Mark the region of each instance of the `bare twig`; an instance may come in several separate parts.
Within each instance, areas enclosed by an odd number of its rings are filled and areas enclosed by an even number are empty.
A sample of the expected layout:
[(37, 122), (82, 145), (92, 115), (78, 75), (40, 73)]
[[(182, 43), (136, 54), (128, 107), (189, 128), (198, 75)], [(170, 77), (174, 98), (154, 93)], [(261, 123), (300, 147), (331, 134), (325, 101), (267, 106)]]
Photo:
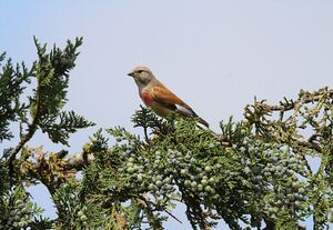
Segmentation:
[(305, 104), (319, 101), (322, 97), (323, 93), (324, 93), (329, 97), (333, 99), (333, 90), (331, 89), (329, 90), (328, 88), (324, 88), (319, 90), (312, 93), (301, 90), (299, 94), (299, 98), (296, 102), (288, 101), (291, 103), (284, 103), (280, 102), (280, 105), (268, 105), (267, 103), (261, 102), (256, 102), (262, 105), (266, 110), (271, 112), (274, 111), (278, 111), (285, 112), (291, 110), (292, 110), (300, 103), (301, 103)]
[[(150, 209), (150, 211), (152, 210), (151, 207), (151, 205), (156, 206), (156, 204), (149, 200), (149, 197), (148, 199), (147, 194), (145, 194), (139, 198), (139, 203), (143, 205), (143, 207)], [(165, 209), (162, 210), (165, 212), (174, 219), (178, 222), (182, 224), (184, 223), (180, 220), (169, 211)]]

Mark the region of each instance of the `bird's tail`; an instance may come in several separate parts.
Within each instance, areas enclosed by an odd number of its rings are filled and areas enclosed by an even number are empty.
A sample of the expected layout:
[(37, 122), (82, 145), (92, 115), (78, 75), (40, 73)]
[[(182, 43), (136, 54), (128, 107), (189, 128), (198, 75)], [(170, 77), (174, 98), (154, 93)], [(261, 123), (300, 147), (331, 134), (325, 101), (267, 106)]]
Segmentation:
[(200, 123), (208, 128), (209, 128), (209, 123), (200, 117), (198, 115), (197, 119), (198, 117), (199, 123)]
[(193, 109), (189, 108), (191, 109), (187, 109), (190, 111), (190, 116), (194, 117), (194, 118), (198, 119), (198, 122), (205, 126), (207, 128), (209, 128), (209, 123), (195, 113)]

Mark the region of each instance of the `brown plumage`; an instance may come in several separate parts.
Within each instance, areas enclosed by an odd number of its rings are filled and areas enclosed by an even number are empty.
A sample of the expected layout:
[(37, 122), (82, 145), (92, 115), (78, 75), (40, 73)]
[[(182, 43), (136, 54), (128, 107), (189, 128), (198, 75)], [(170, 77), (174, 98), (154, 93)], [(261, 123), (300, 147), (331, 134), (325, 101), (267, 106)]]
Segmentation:
[(158, 80), (156, 78), (148, 67), (142, 66), (138, 66), (131, 72), (128, 75), (134, 78), (139, 90), (139, 94), (145, 105), (149, 107), (160, 116), (165, 117), (172, 113), (177, 113), (189, 117), (194, 117), (199, 119), (199, 122), (208, 127), (208, 123), (197, 115), (190, 106), (174, 94), (171, 90), (166, 87)]

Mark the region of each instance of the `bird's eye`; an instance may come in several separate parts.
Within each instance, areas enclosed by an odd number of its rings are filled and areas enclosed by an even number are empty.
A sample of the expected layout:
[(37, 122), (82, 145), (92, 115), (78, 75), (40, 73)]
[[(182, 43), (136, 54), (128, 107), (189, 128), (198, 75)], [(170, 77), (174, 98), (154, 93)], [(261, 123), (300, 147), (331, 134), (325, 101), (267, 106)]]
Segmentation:
[(143, 72), (143, 70), (139, 70), (136, 72), (141, 73)]

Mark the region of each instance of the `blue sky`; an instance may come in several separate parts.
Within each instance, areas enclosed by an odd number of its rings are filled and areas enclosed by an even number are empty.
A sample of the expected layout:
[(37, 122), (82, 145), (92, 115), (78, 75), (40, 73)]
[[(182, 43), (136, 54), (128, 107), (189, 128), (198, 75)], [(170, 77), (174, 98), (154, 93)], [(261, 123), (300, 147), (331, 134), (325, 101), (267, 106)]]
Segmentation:
[[(63, 45), (65, 40), (80, 36), (84, 36), (84, 42), (70, 83), (68, 108), (77, 111), (96, 123), (98, 127), (109, 127), (120, 125), (133, 130), (129, 119), (140, 103), (135, 83), (125, 75), (137, 64), (147, 64), (157, 76), (187, 102), (217, 130), (219, 121), (227, 119), (231, 115), (240, 120), (245, 105), (252, 102), (254, 96), (276, 102), (284, 96), (295, 97), (301, 88), (308, 90), (333, 85), (333, 1), (325, 0), (251, 0), (215, 1), (177, 0), (161, 1), (151, 0), (129, 1), (69, 1), (61, 0), (55, 1), (1, 0), (0, 5), (0, 50), (5, 52), (16, 61), (24, 61), (29, 64), (36, 56), (32, 38), (34, 34), (44, 43)], [(72, 135), (70, 151), (77, 153), (95, 128)], [(42, 206), (46, 207), (51, 216), (52, 211), (46, 190), (38, 186), (33, 192)], [(33, 145), (43, 144), (47, 150), (59, 150), (63, 146), (50, 144), (45, 136), (39, 134), (28, 144)], [(168, 228), (172, 229), (177, 223), (168, 223)], [(177, 212), (183, 212), (178, 207)], [(4, 144), (10, 146), (12, 142)]]

